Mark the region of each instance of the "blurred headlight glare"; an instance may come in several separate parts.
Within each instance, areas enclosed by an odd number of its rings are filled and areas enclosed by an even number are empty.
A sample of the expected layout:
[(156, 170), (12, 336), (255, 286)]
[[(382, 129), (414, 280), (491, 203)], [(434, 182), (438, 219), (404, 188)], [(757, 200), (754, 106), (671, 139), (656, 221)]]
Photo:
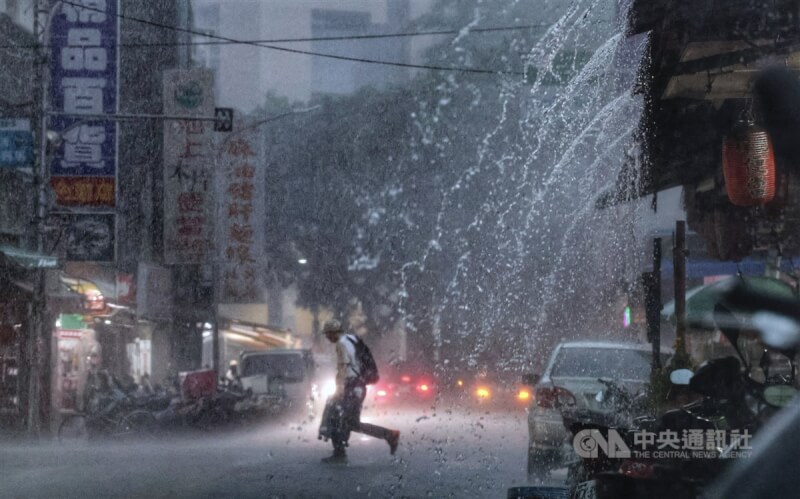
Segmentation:
[(322, 382), (322, 388), (321, 393), (324, 399), (325, 398), (332, 396), (336, 393), (336, 384), (335, 379), (330, 379)]

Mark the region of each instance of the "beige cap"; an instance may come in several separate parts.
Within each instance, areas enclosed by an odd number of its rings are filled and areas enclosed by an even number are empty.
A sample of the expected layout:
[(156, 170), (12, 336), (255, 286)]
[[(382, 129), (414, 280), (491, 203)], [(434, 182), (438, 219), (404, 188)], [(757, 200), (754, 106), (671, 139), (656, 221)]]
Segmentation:
[(330, 319), (323, 324), (322, 333), (325, 334), (335, 332), (339, 332), (344, 331), (342, 327), (341, 322), (335, 319)]

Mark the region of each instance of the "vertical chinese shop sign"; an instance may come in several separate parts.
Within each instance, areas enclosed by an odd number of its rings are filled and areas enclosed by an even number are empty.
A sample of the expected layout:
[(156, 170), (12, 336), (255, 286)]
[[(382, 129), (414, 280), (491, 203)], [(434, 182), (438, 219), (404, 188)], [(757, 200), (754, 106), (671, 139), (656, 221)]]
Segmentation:
[[(209, 263), (213, 257), (214, 216), (213, 121), (188, 120), (165, 120), (164, 127), (164, 257), (167, 264), (192, 264)], [(170, 116), (194, 116), (208, 118), (214, 116), (213, 72), (203, 69), (178, 69), (164, 72), (164, 114)]]
[(265, 167), (264, 140), (258, 138), (257, 128), (249, 129), (238, 122), (235, 129), (243, 130), (225, 137), (219, 142), (218, 151), (218, 220), (217, 231), (219, 246), (219, 291), (218, 298), (220, 303), (250, 303), (263, 302), (265, 227), (266, 229)]
[(49, 129), (60, 133), (61, 143), (50, 157), (49, 168), (57, 207), (72, 207), (113, 208), (116, 203), (117, 125), (115, 121), (92, 117), (83, 118), (79, 115), (115, 115), (118, 107), (118, 55), (119, 21), (117, 0), (80, 0), (70, 3), (53, 0), (50, 4), (53, 12), (50, 26), (51, 66), (49, 100)]

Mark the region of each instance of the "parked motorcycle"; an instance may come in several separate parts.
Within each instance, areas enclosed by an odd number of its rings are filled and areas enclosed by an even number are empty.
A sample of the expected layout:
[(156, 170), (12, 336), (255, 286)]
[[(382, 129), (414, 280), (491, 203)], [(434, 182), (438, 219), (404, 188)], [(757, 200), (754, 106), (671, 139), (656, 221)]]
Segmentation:
[[(763, 499), (781, 497), (796, 497), (800, 484), (797, 472), (797, 450), (800, 439), (800, 406), (797, 402), (796, 391), (783, 385), (767, 385), (762, 392), (764, 401), (775, 408), (786, 407), (769, 422), (752, 442), (752, 452), (748, 458), (735, 463), (707, 490), (706, 497), (712, 498)], [(750, 322), (768, 346), (785, 352), (794, 359), (793, 353), (800, 349), (800, 308), (797, 301), (762, 295), (740, 284), (726, 292), (726, 300), (733, 306), (751, 313)]]
[(538, 499), (559, 497), (589, 499), (593, 491), (594, 477), (604, 472), (616, 471), (625, 457), (606, 452), (598, 451), (598, 442), (615, 447), (632, 445), (632, 435), (630, 429), (635, 428), (641, 419), (647, 419), (647, 400), (646, 393), (632, 393), (624, 388), (616, 381), (600, 378), (603, 389), (595, 395), (593, 407), (579, 406), (573, 394), (556, 386), (554, 404), (560, 410), (564, 426), (568, 430), (570, 443), (575, 446), (575, 452), (567, 463), (567, 481), (564, 487), (516, 487), (508, 490), (508, 497), (522, 499)]
[(154, 412), (155, 420), (159, 429), (173, 429), (190, 428), (206, 430), (237, 422), (242, 419), (241, 414), (237, 409), (238, 405), (250, 395), (246, 392), (227, 388), (221, 385), (213, 395), (189, 400), (184, 400), (178, 397), (173, 398), (167, 407)]
[[(717, 326), (736, 351), (736, 356), (708, 360), (693, 373), (687, 370), (674, 371), (671, 375), (675, 390), (688, 389), (699, 398), (667, 412), (657, 418), (647, 416), (620, 420), (619, 415), (580, 410), (563, 410), (565, 423), (576, 437), (586, 430), (598, 432), (587, 442), (596, 444), (599, 436), (608, 447), (612, 440), (611, 429), (615, 431), (625, 449), (637, 450), (636, 434), (649, 433), (656, 436), (671, 435), (681, 445), (689, 435), (700, 436), (698, 454), (677, 452), (666, 457), (633, 452), (624, 460), (601, 451), (572, 464), (568, 480), (572, 481), (568, 490), (530, 487), (509, 490), (509, 497), (529, 498), (552, 497), (555, 492), (576, 499), (602, 498), (695, 499), (701, 497), (741, 497), (735, 484), (741, 485), (747, 479), (739, 473), (719, 487), (725, 493), (706, 492), (711, 483), (726, 471), (739, 455), (746, 455), (750, 437), (759, 433), (767, 422), (794, 398), (796, 370), (794, 359), (800, 340), (800, 314), (794, 309), (795, 331), (789, 331), (796, 339), (793, 343), (775, 332), (779, 327), (774, 323), (760, 331), (765, 344), (758, 359), (750, 361), (739, 346), (740, 335), (749, 334), (752, 325), (743, 323), (723, 305), (717, 305), (714, 317)], [(783, 420), (784, 432), (800, 437), (800, 414), (795, 410), (795, 419)], [(754, 495), (750, 497), (792, 497), (796, 487), (789, 487), (784, 477), (784, 494)], [(761, 459), (779, 467), (778, 463), (760, 453)], [(772, 435), (772, 446), (780, 447), (778, 438)], [(750, 466), (748, 473), (760, 473)], [(789, 457), (785, 448), (781, 455)], [(759, 376), (752, 375), (755, 367)]]
[(567, 486), (574, 487), (601, 472), (618, 469), (621, 460), (605, 452), (591, 452), (600, 439), (613, 444), (618, 435), (626, 444), (631, 440), (630, 429), (635, 427), (635, 422), (646, 413), (646, 398), (644, 393), (632, 394), (615, 382), (600, 378), (599, 382), (604, 385), (604, 389), (596, 394), (595, 400), (598, 404), (598, 409), (578, 408), (572, 399), (558, 399), (564, 424), (571, 436), (571, 443), (576, 446), (586, 445), (589, 452), (582, 456), (575, 454), (568, 464)]
[[(749, 329), (724, 306), (717, 304), (714, 315), (717, 326), (734, 348), (738, 356), (708, 360), (693, 373), (684, 370), (672, 372), (673, 383), (684, 384), (700, 398), (679, 408), (668, 411), (661, 416), (655, 429), (658, 435), (672, 434), (680, 437), (685, 446), (687, 436), (695, 435), (694, 445), (700, 445), (689, 452), (678, 452), (675, 457), (626, 460), (617, 470), (595, 475), (595, 498), (610, 497), (692, 499), (702, 497), (709, 484), (723, 473), (737, 457), (748, 454), (749, 441), (776, 412), (786, 404), (795, 390), (793, 386), (795, 379), (794, 351), (790, 349), (763, 349), (758, 365), (761, 372), (760, 380), (751, 375), (753, 367), (739, 346), (740, 335)], [(783, 362), (775, 366), (774, 355), (783, 356)]]

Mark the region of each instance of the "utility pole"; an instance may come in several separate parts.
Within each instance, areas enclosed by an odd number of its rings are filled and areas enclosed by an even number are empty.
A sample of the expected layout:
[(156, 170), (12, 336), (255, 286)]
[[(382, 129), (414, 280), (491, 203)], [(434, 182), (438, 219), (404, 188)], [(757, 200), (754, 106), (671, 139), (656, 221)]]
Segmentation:
[(673, 251), (674, 271), (674, 296), (676, 323), (676, 332), (675, 353), (673, 364), (675, 368), (686, 368), (690, 367), (690, 360), (686, 348), (686, 257), (686, 251), (685, 247), (686, 237), (685, 221), (676, 221), (676, 228)]
[(653, 271), (643, 273), (643, 285), (645, 293), (645, 305), (647, 332), (647, 339), (652, 345), (652, 367), (654, 371), (661, 369), (660, 348), (661, 337), (660, 332), (660, 316), (662, 308), (661, 297), (661, 238), (653, 238)]
[[(47, 120), (46, 116), (47, 86), (45, 68), (48, 59), (45, 52), (49, 11), (46, 1), (42, 6), (42, 0), (34, 0), (34, 13), (33, 34), (37, 45), (33, 67), (34, 78), (33, 95), (34, 106), (32, 120), (35, 135), (39, 140), (33, 171), (34, 187), (33, 245), (37, 254), (43, 254), (45, 249), (45, 226), (48, 206), (47, 183)], [(49, 370), (50, 344), (46, 319), (47, 314), (46, 291), (46, 271), (42, 268), (35, 268), (34, 273), (33, 293), (30, 308), (30, 327), (27, 344), (29, 372), (27, 430), (30, 435), (36, 437), (40, 436), (43, 422), (41, 418), (46, 389), (49, 385), (46, 380)]]

